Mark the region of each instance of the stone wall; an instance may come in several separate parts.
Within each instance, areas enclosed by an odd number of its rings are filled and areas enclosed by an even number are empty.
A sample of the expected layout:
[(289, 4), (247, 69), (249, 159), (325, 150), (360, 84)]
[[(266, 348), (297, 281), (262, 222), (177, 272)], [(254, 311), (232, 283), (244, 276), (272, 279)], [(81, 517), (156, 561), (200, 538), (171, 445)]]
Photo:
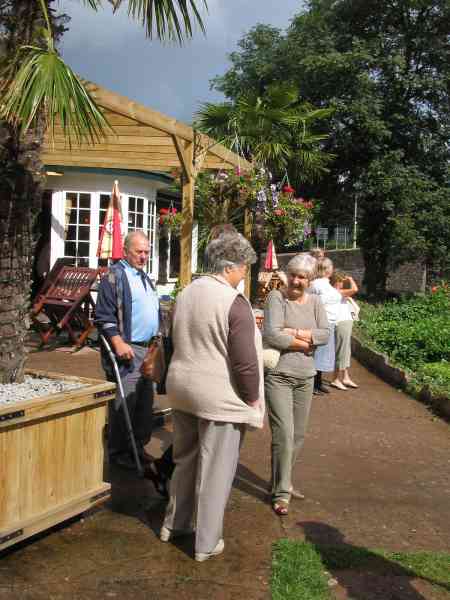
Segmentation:
[[(426, 275), (426, 267), (418, 262), (405, 264), (390, 273), (387, 284), (387, 290), (394, 293), (417, 292), (425, 291)], [(332, 260), (337, 270), (343, 271), (353, 277), (360, 288), (364, 277), (365, 267), (360, 249), (351, 249), (349, 250), (330, 250), (326, 252), (326, 256)], [(281, 270), (285, 270), (287, 263), (296, 253), (277, 254), (279, 266)], [(262, 265), (264, 264), (265, 254), (260, 261)]]

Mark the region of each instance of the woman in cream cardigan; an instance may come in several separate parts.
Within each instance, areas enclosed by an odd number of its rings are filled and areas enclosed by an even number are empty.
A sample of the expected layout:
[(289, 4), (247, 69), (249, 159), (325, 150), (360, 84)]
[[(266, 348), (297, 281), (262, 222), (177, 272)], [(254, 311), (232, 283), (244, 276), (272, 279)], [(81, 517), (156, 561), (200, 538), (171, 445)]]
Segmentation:
[(211, 273), (196, 280), (181, 292), (176, 303), (173, 326), (174, 353), (170, 364), (167, 381), (167, 392), (173, 412), (174, 432), (173, 450), (175, 467), (170, 486), (170, 499), (160, 537), (163, 542), (195, 531), (195, 560), (203, 561), (221, 553), (224, 549), (223, 532), (224, 513), (237, 467), (240, 447), (246, 426), (262, 427), (264, 414), (262, 343), (249, 302), (236, 288), (245, 276), (249, 265), (256, 261), (256, 254), (247, 240), (240, 234), (227, 232), (210, 242), (206, 250), (206, 261)]

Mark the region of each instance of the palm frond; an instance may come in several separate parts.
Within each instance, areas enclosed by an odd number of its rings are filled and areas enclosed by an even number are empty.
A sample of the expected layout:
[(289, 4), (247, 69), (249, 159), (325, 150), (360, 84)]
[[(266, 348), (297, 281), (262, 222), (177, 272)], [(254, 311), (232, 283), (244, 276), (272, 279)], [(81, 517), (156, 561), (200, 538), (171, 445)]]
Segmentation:
[(63, 61), (53, 49), (44, 49), (32, 46), (22, 48), (24, 57), (13, 80), (3, 84), (0, 108), (0, 117), (13, 124), (23, 133), (35, 124), (40, 116), (45, 120), (49, 134), (53, 137), (55, 126), (60, 124), (70, 146), (74, 140), (79, 144), (85, 141), (92, 143), (104, 137), (110, 128), (103, 114), (76, 75)]
[[(99, 0), (82, 0), (84, 5), (89, 7), (95, 11), (97, 11), (101, 6), (101, 1)], [(114, 4), (114, 2), (112, 2), (114, 6), (114, 10), (116, 8)], [(109, 0), (111, 1), (113, 0)]]
[[(205, 27), (197, 5), (196, 1), (192, 0), (128, 0), (128, 14), (141, 23), (145, 30), (148, 37), (153, 38), (155, 34), (160, 39), (164, 39), (175, 40), (181, 43), (185, 37), (190, 38), (193, 34), (193, 22), (198, 24), (202, 32), (205, 33)], [(207, 10), (207, 4), (206, 0), (199, 0), (203, 5)], [(116, 1), (116, 8), (121, 4), (123, 0)]]
[(216, 104), (212, 103), (203, 103), (196, 114), (196, 123), (199, 129), (205, 133), (214, 137), (225, 135), (233, 129), (234, 112), (233, 107), (230, 103), (225, 102)]

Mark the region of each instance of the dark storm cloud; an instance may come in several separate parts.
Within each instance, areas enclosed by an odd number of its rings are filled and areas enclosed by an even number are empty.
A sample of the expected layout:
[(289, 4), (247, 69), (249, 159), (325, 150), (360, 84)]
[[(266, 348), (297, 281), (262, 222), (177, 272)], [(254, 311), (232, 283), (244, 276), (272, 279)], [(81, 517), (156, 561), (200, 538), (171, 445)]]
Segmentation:
[(113, 17), (108, 3), (98, 14), (76, 2), (61, 2), (60, 10), (70, 15), (69, 31), (63, 38), (62, 50), (65, 60), (83, 77), (186, 122), (190, 122), (201, 101), (220, 101), (220, 95), (209, 90), (209, 80), (216, 75), (224, 73), (227, 67), (227, 54), (234, 50), (237, 42), (244, 33), (257, 23), (265, 23), (282, 28), (286, 27), (293, 15), (301, 9), (302, 1), (296, 0), (208, 0), (209, 14), (204, 17), (207, 30), (206, 38), (199, 32), (182, 47), (145, 39), (143, 29), (129, 20), (124, 11)]

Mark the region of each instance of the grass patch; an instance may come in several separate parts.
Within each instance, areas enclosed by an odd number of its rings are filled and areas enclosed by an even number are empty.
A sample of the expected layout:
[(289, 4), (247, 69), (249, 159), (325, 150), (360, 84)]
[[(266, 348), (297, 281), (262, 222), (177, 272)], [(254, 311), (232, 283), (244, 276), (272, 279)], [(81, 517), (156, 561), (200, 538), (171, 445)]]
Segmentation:
[(327, 600), (331, 599), (323, 564), (320, 555), (312, 544), (287, 540), (280, 540), (273, 545), (273, 566), (271, 583), (272, 595), (272, 600)]
[(334, 571), (339, 580), (339, 570), (367, 571), (371, 573), (378, 572), (383, 575), (402, 576), (422, 579), (434, 585), (450, 591), (450, 554), (435, 552), (423, 552), (393, 553), (380, 550), (371, 550), (362, 547), (321, 545), (284, 539), (275, 543), (273, 547), (272, 594), (273, 600), (329, 600), (333, 597), (328, 586), (325, 571)]

